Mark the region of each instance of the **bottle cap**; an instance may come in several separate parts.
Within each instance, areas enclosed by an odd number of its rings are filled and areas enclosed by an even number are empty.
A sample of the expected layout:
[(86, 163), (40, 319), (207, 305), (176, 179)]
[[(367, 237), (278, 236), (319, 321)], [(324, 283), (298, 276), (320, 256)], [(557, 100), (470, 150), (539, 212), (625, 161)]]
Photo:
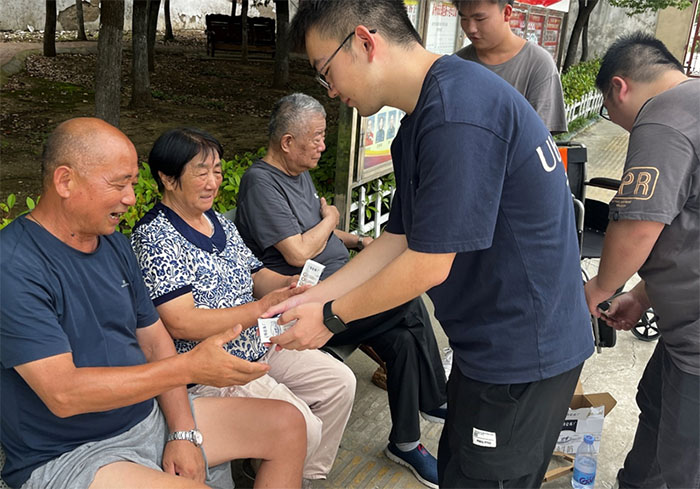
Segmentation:
[(587, 444), (591, 445), (594, 443), (594, 439), (593, 435), (588, 434), (584, 436), (584, 442)]

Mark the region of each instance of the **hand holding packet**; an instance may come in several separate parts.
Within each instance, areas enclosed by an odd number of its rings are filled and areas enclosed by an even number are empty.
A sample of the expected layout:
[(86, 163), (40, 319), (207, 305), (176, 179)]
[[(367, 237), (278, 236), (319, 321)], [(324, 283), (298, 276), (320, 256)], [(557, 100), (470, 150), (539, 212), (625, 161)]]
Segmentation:
[[(269, 343), (271, 337), (277, 336), (283, 333), (295, 324), (296, 320), (290, 322), (282, 325), (278, 324), (279, 315), (271, 318), (258, 318), (258, 326), (261, 343)], [(310, 285), (313, 286), (317, 284), (326, 266), (309, 259), (305, 263), (296, 286)]]
[(258, 326), (261, 343), (270, 343), (270, 338), (282, 334), (296, 323), (296, 319), (284, 324), (278, 324), (279, 315), (271, 318), (258, 318)]

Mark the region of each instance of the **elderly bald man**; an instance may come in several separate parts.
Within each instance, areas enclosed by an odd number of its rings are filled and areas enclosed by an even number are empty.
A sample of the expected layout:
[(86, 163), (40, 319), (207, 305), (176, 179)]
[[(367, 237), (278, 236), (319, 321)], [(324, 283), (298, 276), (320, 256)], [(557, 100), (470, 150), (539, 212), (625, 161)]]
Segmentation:
[(0, 291), (3, 299), (0, 319), (0, 378), (2, 419), (0, 437), (7, 457), (2, 476), (12, 487), (71, 488), (145, 487), (200, 488), (231, 483), (208, 469), (235, 458), (252, 457), (264, 459), (256, 484), (274, 487), (300, 487), (306, 437), (303, 418), (295, 407), (277, 400), (210, 398), (188, 399), (186, 384), (199, 383), (221, 386), (244, 384), (266, 373), (266, 365), (247, 362), (225, 352), (221, 346), (240, 334), (240, 325), (206, 340), (186, 355), (178, 355), (150, 300), (127, 239), (113, 230), (135, 199), (133, 187), (138, 175), (137, 154), (130, 140), (116, 128), (98, 119), (80, 118), (64, 122), (49, 136), (42, 159), (43, 189), (37, 208), (0, 231)]

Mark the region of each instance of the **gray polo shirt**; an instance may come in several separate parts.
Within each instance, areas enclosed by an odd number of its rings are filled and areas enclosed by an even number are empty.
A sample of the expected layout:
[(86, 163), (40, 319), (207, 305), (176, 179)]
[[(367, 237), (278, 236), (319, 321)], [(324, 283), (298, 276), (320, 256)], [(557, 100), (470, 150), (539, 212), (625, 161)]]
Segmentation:
[(700, 80), (689, 80), (650, 99), (639, 111), (630, 135), (629, 146), (621, 187), (610, 204), (610, 219), (615, 220), (639, 220), (660, 222), (666, 224), (648, 258), (638, 273), (646, 283), (647, 294), (655, 311), (659, 316), (659, 329), (672, 359), (679, 369), (693, 375), (700, 375), (700, 92)]
[(482, 65), (498, 75), (509, 83), (526, 98), (540, 116), (551, 133), (567, 132), (567, 125), (562, 88), (558, 70), (551, 55), (544, 48), (528, 41), (515, 56), (502, 64), (494, 65), (485, 64), (478, 57), (474, 45), (469, 45), (455, 53), (464, 59), (476, 62)]
[[(282, 274), (293, 275), (301, 272), (301, 267), (295, 267), (287, 263), (284, 257), (273, 245), (291, 236), (304, 233), (321, 222), (319, 198), (308, 171), (296, 176), (290, 176), (262, 160), (257, 160), (244, 174), (240, 185), (235, 223), (241, 236), (246, 244), (263, 263), (268, 268)], [(349, 258), (348, 252), (343, 243), (332, 231), (328, 237), (327, 244), (323, 251), (312, 259), (326, 266), (321, 279), (326, 278), (343, 266)]]

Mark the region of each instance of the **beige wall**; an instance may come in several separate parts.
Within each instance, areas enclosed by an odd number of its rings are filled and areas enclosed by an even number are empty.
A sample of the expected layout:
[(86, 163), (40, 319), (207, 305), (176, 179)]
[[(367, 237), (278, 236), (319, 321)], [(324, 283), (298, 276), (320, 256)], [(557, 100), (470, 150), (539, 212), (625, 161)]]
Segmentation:
[(683, 10), (679, 10), (675, 8), (669, 8), (659, 11), (655, 36), (661, 40), (675, 57), (683, 63), (685, 56), (685, 50), (692, 23), (692, 17), (695, 9), (694, 6), (698, 0), (696, 0), (693, 6), (687, 8)]

